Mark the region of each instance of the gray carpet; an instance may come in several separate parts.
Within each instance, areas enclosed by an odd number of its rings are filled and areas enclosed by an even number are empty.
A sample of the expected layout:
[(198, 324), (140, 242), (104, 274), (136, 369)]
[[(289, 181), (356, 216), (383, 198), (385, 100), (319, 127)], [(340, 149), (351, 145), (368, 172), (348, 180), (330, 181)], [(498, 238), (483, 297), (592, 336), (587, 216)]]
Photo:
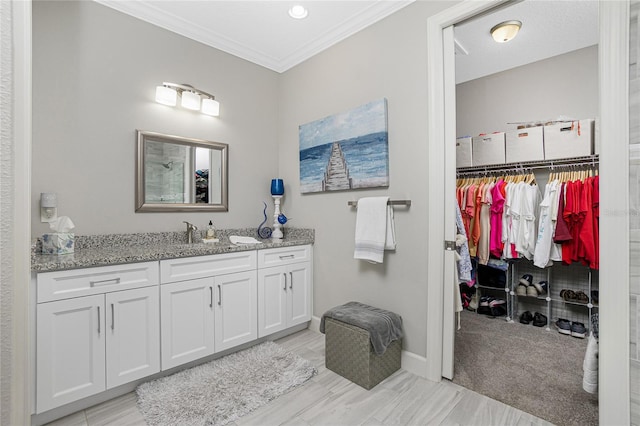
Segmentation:
[(493, 318), (467, 311), (461, 313), (462, 329), (455, 333), (455, 369), (453, 382), (546, 420), (557, 425), (598, 425), (598, 408), (597, 395), (589, 394), (582, 389), (582, 367), (588, 339), (580, 339), (558, 333), (552, 324), (551, 331), (529, 325), (505, 322), (503, 318)]
[(316, 370), (310, 362), (286, 350), (271, 341), (177, 373), (172, 375), (142, 384), (137, 388), (138, 406), (147, 424), (154, 426), (169, 426), (224, 425), (233, 421), (300, 385), (316, 374)]

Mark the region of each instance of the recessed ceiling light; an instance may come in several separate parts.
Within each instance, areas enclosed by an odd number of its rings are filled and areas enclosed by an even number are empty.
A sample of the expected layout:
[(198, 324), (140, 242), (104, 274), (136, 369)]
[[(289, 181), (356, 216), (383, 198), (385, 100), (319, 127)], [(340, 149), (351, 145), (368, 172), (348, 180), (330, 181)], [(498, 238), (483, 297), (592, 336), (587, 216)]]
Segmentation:
[(291, 17), (295, 19), (303, 19), (307, 17), (308, 13), (307, 9), (301, 5), (295, 5), (290, 8), (288, 12)]
[(490, 31), (493, 38), (496, 42), (502, 43), (507, 42), (515, 38), (519, 31), (522, 25), (522, 22), (515, 20), (508, 21), (502, 22), (494, 26)]

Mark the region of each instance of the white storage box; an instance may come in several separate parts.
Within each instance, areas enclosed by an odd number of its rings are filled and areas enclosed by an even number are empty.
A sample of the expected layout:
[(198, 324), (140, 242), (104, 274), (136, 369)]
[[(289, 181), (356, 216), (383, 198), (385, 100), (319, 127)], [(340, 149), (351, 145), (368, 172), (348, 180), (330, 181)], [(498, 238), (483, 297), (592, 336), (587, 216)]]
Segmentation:
[(473, 166), (477, 166), (495, 164), (504, 164), (506, 160), (505, 147), (505, 132), (497, 132), (491, 134), (476, 136), (472, 138), (472, 150)]
[(510, 163), (530, 161), (539, 161), (544, 160), (544, 153), (543, 130), (542, 126), (532, 127), (506, 133), (505, 141), (506, 149), (506, 162)]
[(458, 137), (456, 140), (456, 168), (465, 167), (469, 167), (473, 166), (472, 157), (472, 137), (468, 136), (463, 137)]
[(557, 159), (592, 155), (593, 151), (594, 119), (586, 119), (577, 121), (559, 123), (551, 125), (544, 126), (544, 143), (545, 159)]

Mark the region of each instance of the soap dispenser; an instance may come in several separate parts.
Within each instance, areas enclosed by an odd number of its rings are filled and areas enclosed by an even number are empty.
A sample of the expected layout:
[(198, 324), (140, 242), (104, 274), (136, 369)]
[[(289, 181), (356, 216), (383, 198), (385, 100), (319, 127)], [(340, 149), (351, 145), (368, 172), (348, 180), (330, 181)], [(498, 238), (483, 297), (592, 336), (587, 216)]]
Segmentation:
[(215, 229), (211, 220), (210, 219), (206, 232), (206, 238), (209, 239), (214, 239), (215, 237)]

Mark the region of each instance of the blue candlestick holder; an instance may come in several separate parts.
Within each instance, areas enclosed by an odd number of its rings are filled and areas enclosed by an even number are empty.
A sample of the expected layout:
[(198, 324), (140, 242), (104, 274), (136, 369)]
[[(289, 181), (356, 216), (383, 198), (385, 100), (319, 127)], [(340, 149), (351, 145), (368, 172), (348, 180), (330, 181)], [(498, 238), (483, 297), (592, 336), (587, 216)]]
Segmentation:
[(284, 184), (282, 179), (272, 179), (271, 184), (271, 194), (275, 196), (282, 196), (284, 193)]

